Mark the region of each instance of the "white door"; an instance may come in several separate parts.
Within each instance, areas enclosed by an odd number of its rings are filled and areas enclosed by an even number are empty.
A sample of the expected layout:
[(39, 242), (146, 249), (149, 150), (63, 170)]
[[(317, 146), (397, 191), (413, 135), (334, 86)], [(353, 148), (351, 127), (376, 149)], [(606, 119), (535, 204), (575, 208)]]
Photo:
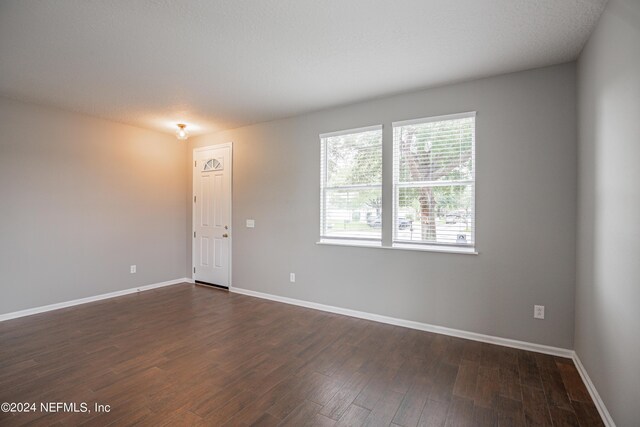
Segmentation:
[(194, 149), (193, 192), (193, 276), (195, 281), (227, 287), (230, 286), (231, 260), (231, 189), (232, 167), (232, 144), (226, 144), (218, 146)]

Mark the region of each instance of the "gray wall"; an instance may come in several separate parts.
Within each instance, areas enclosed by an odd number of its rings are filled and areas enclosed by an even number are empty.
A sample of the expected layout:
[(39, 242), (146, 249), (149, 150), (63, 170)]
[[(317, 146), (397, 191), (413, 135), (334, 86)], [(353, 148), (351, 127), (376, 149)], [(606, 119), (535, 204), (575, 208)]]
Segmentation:
[[(183, 277), (187, 274), (185, 233), (186, 219), (185, 193), (187, 188), (186, 145), (177, 143), (175, 137), (86, 116), (0, 98), (0, 314)], [(130, 264), (137, 264), (138, 273), (129, 274)]]
[[(503, 337), (568, 348), (573, 348), (575, 267), (576, 158), (575, 63), (495, 77), (407, 94), (247, 127), (192, 139), (192, 147), (234, 142), (233, 211), (233, 286), (240, 288)], [(453, 113), (477, 109), (477, 256), (382, 249), (315, 245), (319, 235), (319, 133), (377, 124), (385, 124), (385, 154), (391, 154), (390, 125), (392, 121)], [(545, 304), (547, 320), (533, 320), (533, 304)], [(256, 229), (243, 227), (247, 218), (256, 219)], [(386, 183), (390, 183), (391, 171), (388, 160), (384, 171)], [(297, 283), (289, 284), (289, 272), (297, 273)], [(386, 186), (382, 197), (390, 198), (390, 186)]]
[(640, 309), (640, 214), (640, 2), (611, 0), (579, 61), (579, 179), (578, 266), (576, 305), (575, 349), (618, 426), (637, 426), (640, 418)]

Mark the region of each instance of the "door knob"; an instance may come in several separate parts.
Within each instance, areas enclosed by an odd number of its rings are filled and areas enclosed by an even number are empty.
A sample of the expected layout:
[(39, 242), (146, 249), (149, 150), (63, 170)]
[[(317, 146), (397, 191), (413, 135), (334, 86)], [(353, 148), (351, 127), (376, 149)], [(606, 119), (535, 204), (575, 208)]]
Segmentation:
[(227, 232), (226, 234), (225, 232), (222, 236), (222, 237), (227, 238), (228, 236)]

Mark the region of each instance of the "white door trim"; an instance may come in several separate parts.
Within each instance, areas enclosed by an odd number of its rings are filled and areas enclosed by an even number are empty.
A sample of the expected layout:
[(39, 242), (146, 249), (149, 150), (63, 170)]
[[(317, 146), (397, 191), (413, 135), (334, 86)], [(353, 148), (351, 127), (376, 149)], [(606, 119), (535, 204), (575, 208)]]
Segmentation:
[[(223, 148), (230, 148), (229, 160), (231, 164), (231, 173), (229, 179), (229, 195), (230, 199), (229, 212), (230, 216), (229, 221), (230, 225), (229, 252), (229, 284), (228, 288), (232, 289), (232, 264), (233, 228), (233, 175), (233, 141), (228, 141), (230, 142), (202, 147), (194, 148), (191, 161), (194, 161), (196, 152), (205, 151), (212, 149)], [(195, 261), (194, 257), (196, 241), (193, 237), (195, 231), (196, 215), (193, 202), (195, 194), (195, 189), (192, 184), (191, 202), (190, 202), (192, 213), (192, 229), (190, 234), (190, 238), (192, 242), (192, 250), (191, 254), (192, 262), (192, 267), (190, 273), (191, 280), (195, 280), (193, 272), (195, 267)], [(191, 181), (193, 184), (193, 174), (192, 172)]]

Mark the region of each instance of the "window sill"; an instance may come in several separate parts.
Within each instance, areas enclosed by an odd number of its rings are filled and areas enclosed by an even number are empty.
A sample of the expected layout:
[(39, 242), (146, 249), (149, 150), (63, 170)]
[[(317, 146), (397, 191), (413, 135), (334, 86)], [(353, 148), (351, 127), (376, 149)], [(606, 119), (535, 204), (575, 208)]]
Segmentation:
[(421, 245), (399, 244), (397, 243), (392, 246), (384, 246), (378, 242), (366, 242), (354, 240), (322, 240), (315, 243), (319, 245), (356, 247), (397, 250), (402, 250), (428, 252), (433, 252), (457, 254), (470, 255), (479, 255), (475, 248), (469, 247), (447, 247), (432, 245)]

